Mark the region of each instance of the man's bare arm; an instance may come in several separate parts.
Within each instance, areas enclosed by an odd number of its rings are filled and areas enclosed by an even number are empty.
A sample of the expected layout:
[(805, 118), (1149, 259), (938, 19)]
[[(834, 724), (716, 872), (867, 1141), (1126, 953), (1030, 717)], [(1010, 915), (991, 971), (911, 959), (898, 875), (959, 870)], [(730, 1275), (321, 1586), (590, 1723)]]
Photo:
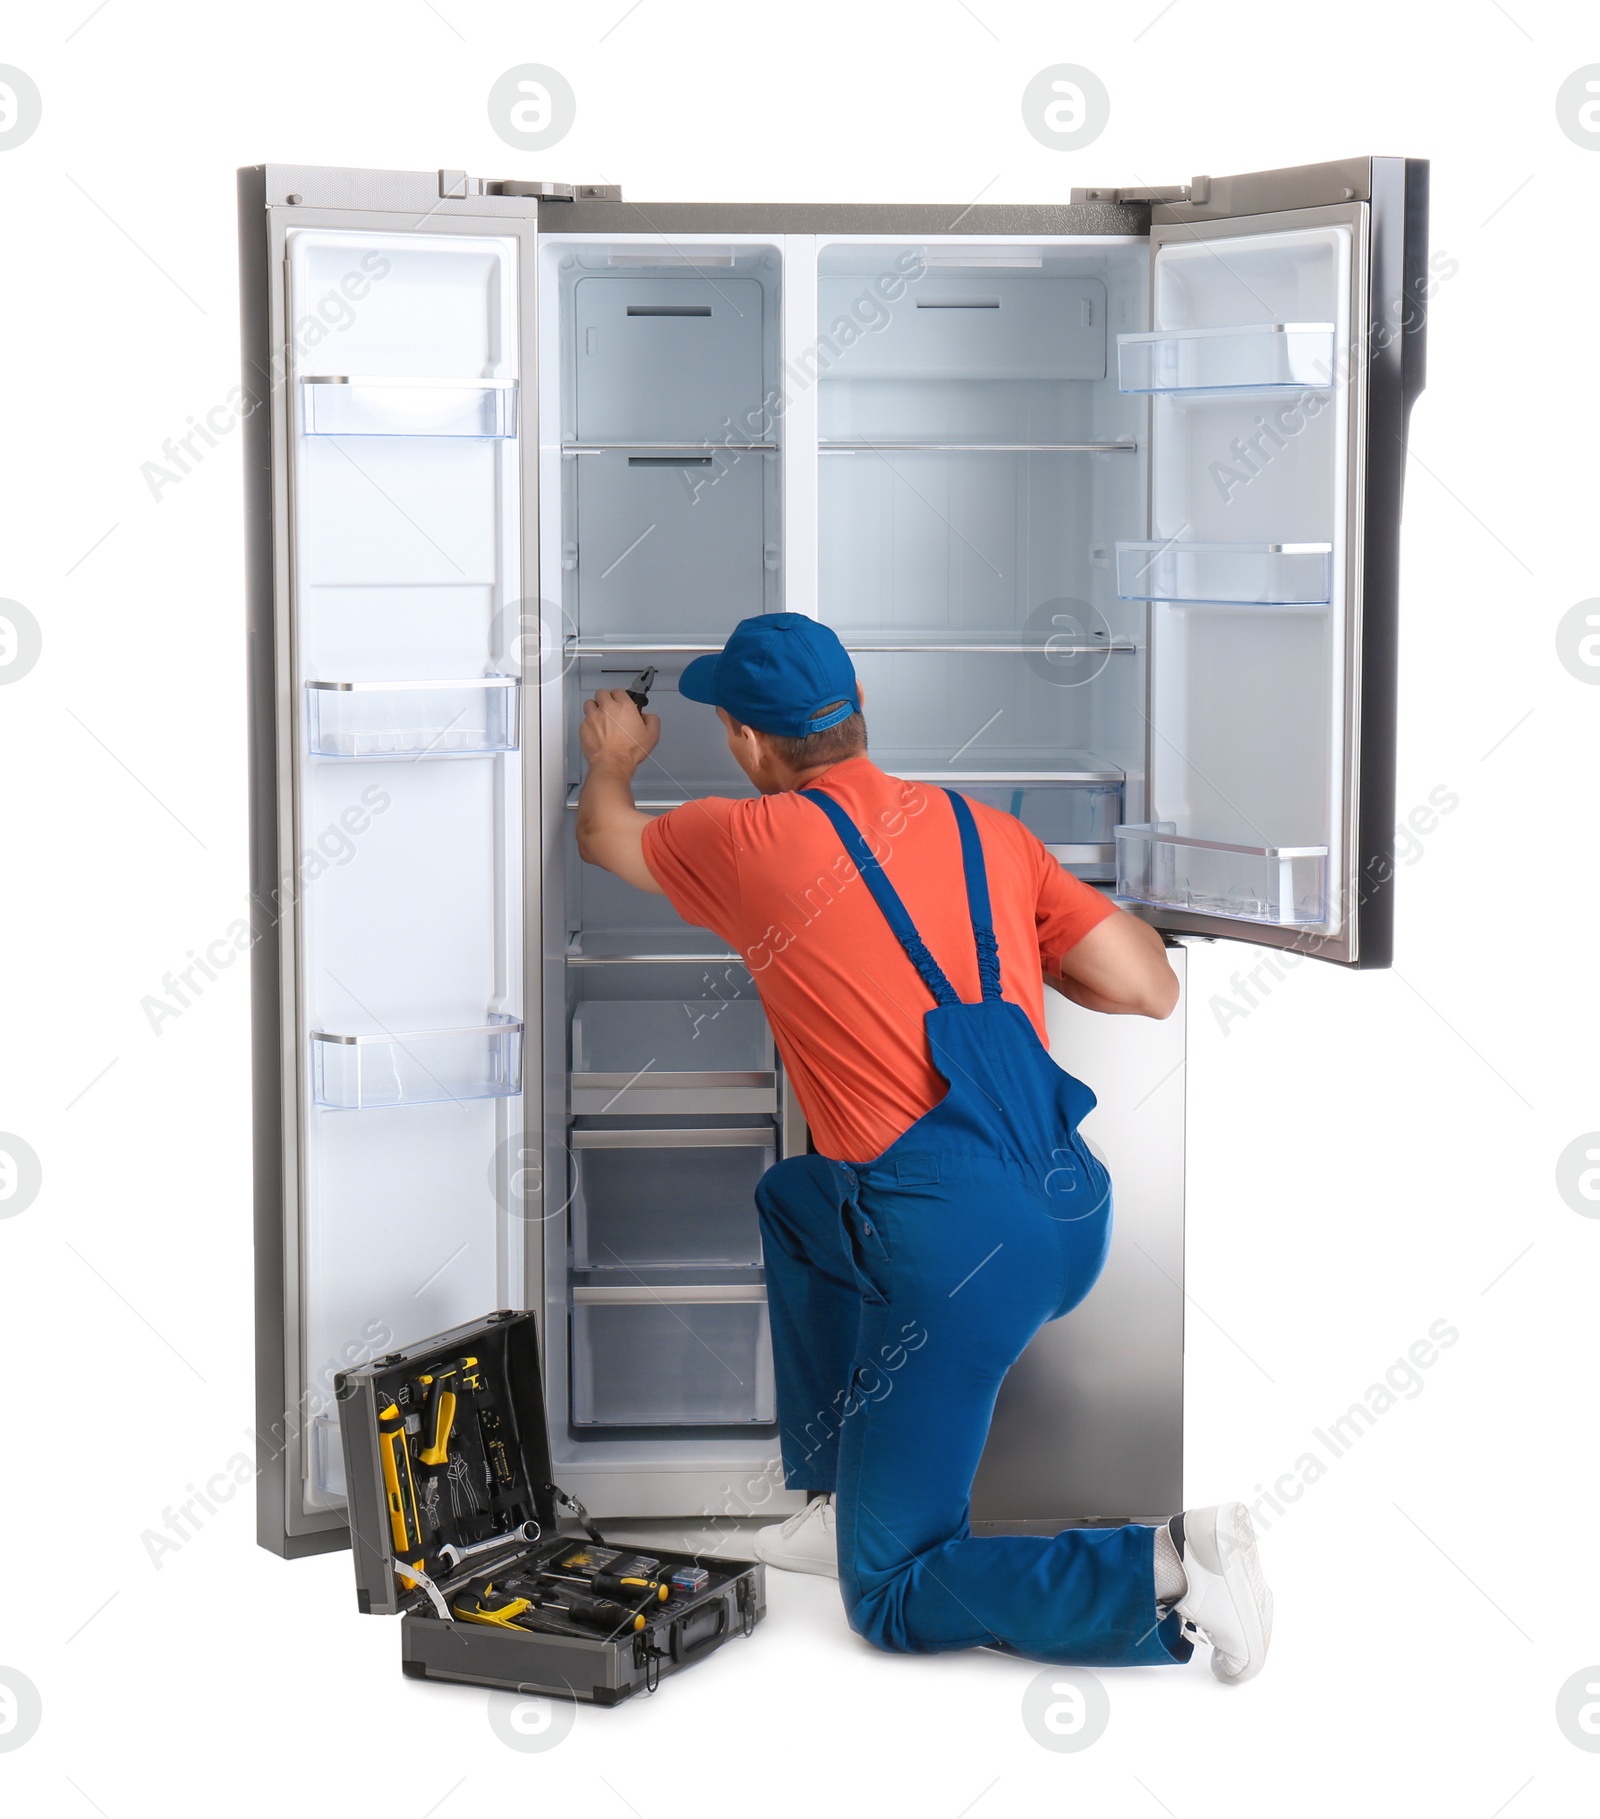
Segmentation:
[(578, 802), (576, 834), (580, 858), (615, 874), (634, 887), (653, 894), (663, 894), (645, 862), (642, 847), (643, 830), (655, 818), (635, 807), (632, 786), (633, 773), (659, 740), (660, 722), (656, 715), (642, 715), (625, 690), (601, 690), (585, 704), (578, 736), (587, 767)]
[(1062, 956), (1060, 977), (1046, 971), (1046, 982), (1086, 1009), (1109, 1014), (1135, 1014), (1164, 1020), (1176, 1006), (1180, 989), (1157, 930), (1120, 909), (1101, 922)]

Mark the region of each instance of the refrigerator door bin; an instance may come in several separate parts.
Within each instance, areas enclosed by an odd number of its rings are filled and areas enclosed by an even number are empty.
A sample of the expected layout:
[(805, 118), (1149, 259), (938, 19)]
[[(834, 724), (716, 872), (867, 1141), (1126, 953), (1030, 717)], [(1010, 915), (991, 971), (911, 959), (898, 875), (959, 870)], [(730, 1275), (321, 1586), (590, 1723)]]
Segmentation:
[(507, 675), (463, 681), (351, 682), (316, 680), (307, 683), (307, 736), (310, 753), (319, 757), (448, 757), (514, 751), (518, 742), (518, 679)]
[(450, 1029), (354, 1035), (311, 1031), (312, 1096), (316, 1105), (336, 1109), (362, 1110), (443, 1102), (513, 1097), (521, 1092), (523, 1025), (518, 1019), (496, 1014), (484, 1025)]
[(777, 606), (779, 465), (776, 453), (713, 449), (684, 453), (640, 453), (603, 449), (568, 455), (563, 461), (570, 610), (580, 634), (667, 634), (689, 624), (725, 637), (739, 619)]
[(631, 1112), (774, 1112), (778, 1079), (772, 1039), (758, 1000), (714, 996), (698, 1000), (631, 1000), (586, 998), (572, 1014), (571, 1111), (576, 1115), (626, 1115)]
[(571, 1420), (575, 1426), (606, 1427), (638, 1426), (689, 1427), (771, 1424), (776, 1418), (767, 1307), (763, 1288), (729, 1285), (674, 1288), (579, 1286), (572, 1290)]
[(644, 1267), (752, 1268), (762, 1263), (754, 1193), (757, 1182), (776, 1159), (775, 1130), (768, 1128), (582, 1129), (571, 1134), (575, 1166), (572, 1230), (574, 1267), (583, 1271)]
[(735, 440), (756, 440), (751, 414), (759, 411), (766, 392), (762, 284), (756, 277), (723, 274), (713, 278), (682, 270), (631, 276), (593, 274), (579, 277), (572, 289), (571, 327), (574, 349), (574, 430), (579, 444), (715, 443), (732, 434)]
[(517, 434), (517, 381), (513, 379), (383, 378), (315, 374), (301, 379), (304, 434), (322, 436), (443, 436), (482, 439), (509, 439)]
[(1116, 895), (1120, 900), (1221, 915), (1244, 921), (1276, 925), (1317, 927), (1327, 921), (1327, 848), (1323, 846), (1254, 846), (1178, 835), (1172, 823), (1119, 826), (1116, 830), (1117, 868)]
[(1125, 393), (1174, 393), (1290, 389), (1305, 391), (1327, 390), (1334, 381), (1334, 326), (1330, 323), (1272, 323), (1236, 326), (1162, 330), (1117, 336), (1119, 389)]
[(1118, 542), (1116, 549), (1118, 598), (1124, 599), (1214, 604), (1285, 606), (1326, 606), (1331, 598), (1333, 555), (1331, 543), (1212, 543), (1163, 541)]

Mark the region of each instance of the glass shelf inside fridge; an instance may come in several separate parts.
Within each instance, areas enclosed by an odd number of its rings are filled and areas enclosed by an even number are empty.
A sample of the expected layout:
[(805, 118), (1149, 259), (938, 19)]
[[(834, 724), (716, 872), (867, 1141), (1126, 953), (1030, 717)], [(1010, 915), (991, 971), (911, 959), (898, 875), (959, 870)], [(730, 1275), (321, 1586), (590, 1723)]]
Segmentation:
[(1262, 324), (1163, 330), (1117, 336), (1119, 389), (1124, 393), (1205, 393), (1286, 389), (1329, 390), (1334, 378), (1334, 325), (1330, 323), (1268, 323)]
[(572, 1214), (573, 1265), (578, 1270), (603, 1271), (643, 1268), (755, 1268), (762, 1260), (754, 1193), (760, 1177), (777, 1160), (773, 1125), (743, 1127), (624, 1129), (579, 1129), (571, 1134), (575, 1187)]
[(495, 1013), (482, 1025), (420, 1031), (346, 1034), (323, 1030), (311, 1032), (312, 1093), (315, 1104), (331, 1109), (364, 1110), (517, 1096), (521, 1092), (523, 1023), (509, 1016)]
[(516, 436), (518, 385), (513, 379), (380, 378), (329, 374), (301, 378), (303, 432), (309, 436), (409, 436), (506, 439)]
[(574, 1426), (717, 1426), (771, 1424), (776, 1418), (766, 1292), (759, 1286), (585, 1286), (574, 1287), (571, 1332), (571, 1418)]
[(1154, 541), (1120, 541), (1115, 545), (1118, 598), (1200, 605), (1322, 606), (1330, 603), (1332, 580), (1332, 544), (1320, 542), (1284, 543), (1183, 542), (1162, 540)]
[(1115, 829), (1117, 856), (1116, 895), (1120, 900), (1280, 926), (1320, 927), (1328, 920), (1327, 885), (1328, 849), (1325, 845), (1257, 846), (1179, 835), (1173, 822), (1121, 825)]
[(517, 750), (519, 679), (509, 676), (491, 676), (462, 681), (364, 682), (317, 680), (307, 683), (307, 733), (309, 750), (314, 756), (341, 758), (447, 758), (505, 752)]

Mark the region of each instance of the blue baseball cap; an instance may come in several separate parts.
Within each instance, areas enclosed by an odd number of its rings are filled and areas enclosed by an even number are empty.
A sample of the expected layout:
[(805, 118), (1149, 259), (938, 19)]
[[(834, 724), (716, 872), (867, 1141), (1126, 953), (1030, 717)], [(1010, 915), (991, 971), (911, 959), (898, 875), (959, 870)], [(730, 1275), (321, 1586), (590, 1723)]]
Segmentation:
[(843, 722), (858, 709), (856, 672), (848, 654), (833, 630), (803, 614), (784, 612), (758, 615), (739, 622), (721, 652), (699, 656), (684, 668), (679, 685), (681, 694), (691, 700), (719, 707), (743, 724), (769, 734), (801, 738)]

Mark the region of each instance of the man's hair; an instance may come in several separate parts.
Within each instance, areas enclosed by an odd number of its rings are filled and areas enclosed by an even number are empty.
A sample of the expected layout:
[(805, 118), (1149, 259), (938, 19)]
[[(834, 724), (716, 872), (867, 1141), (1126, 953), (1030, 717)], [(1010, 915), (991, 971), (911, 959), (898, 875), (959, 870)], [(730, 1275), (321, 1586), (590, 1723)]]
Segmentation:
[[(817, 765), (837, 762), (866, 753), (868, 744), (865, 720), (859, 708), (843, 721), (806, 736), (796, 737), (765, 733), (761, 734), (776, 756), (791, 770), (802, 771)], [(844, 703), (838, 702), (820, 711), (826, 712)]]

